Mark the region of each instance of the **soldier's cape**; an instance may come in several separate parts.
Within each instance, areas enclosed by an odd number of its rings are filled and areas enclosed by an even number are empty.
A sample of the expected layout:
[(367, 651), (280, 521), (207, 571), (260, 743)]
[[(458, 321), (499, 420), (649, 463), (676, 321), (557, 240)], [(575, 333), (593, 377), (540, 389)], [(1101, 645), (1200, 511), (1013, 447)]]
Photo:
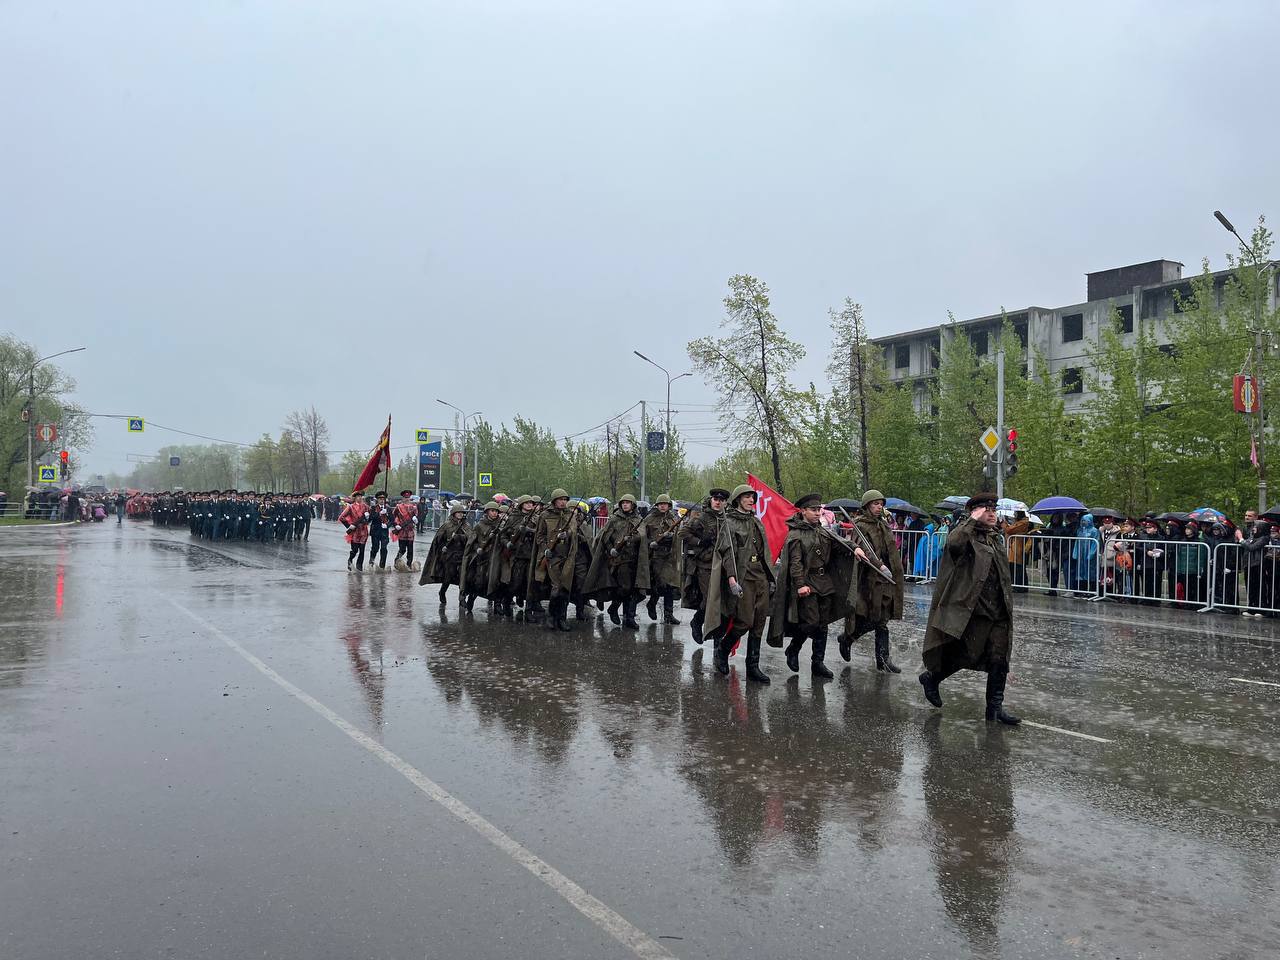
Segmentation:
[[(799, 598), (796, 592), (802, 584), (796, 584), (791, 577), (790, 564), (793, 552), (800, 549), (800, 541), (788, 535), (784, 543), (776, 570), (777, 588), (771, 600), (770, 617), (765, 641), (772, 647), (782, 647), (784, 638), (790, 636), (792, 630), (799, 622)], [(826, 538), (831, 547), (825, 567), (834, 587), (827, 624), (843, 619), (852, 613), (857, 601), (857, 567), (859, 563), (850, 544), (831, 534), (826, 528), (818, 527), (817, 536)], [(798, 512), (786, 522), (793, 529), (793, 521), (807, 526)]]
[(613, 593), (619, 586), (616, 579), (616, 565), (609, 556), (613, 536), (622, 524), (634, 524), (634, 528), (639, 534), (637, 550), (636, 576), (633, 590), (640, 592), (648, 591), (649, 586), (649, 560), (648, 541), (642, 530), (643, 519), (634, 513), (630, 516), (623, 514), (620, 508), (615, 507), (607, 525), (596, 539), (591, 564), (582, 593), (587, 598), (613, 600)]
[[(723, 599), (723, 587), (726, 586), (720, 549), (726, 538), (731, 538), (732, 508), (726, 512), (720, 524), (709, 577), (706, 610), (703, 628), (706, 635), (722, 627), (727, 631), (731, 617), (726, 614)], [(767, 553), (770, 545), (767, 533), (761, 521), (753, 515), (751, 519), (755, 526)]]
[[(429, 548), (419, 581), (419, 585), (443, 583), (446, 573), (444, 559), (444, 549), (448, 541), (440, 535), (451, 523), (451, 519), (436, 531)], [(469, 525), (464, 521), (463, 526), (464, 536), (469, 536)]]
[(509, 593), (516, 593), (524, 598), (527, 585), (527, 570), (517, 570), (514, 565), (514, 548), (510, 551), (505, 550), (505, 543), (509, 540), (514, 540), (517, 532), (529, 517), (513, 507), (500, 524), (490, 554), (490, 562), (488, 584), (488, 595), (495, 595), (504, 584)]
[[(567, 592), (572, 590), (579, 533), (581, 526), (581, 511), (576, 507), (568, 507), (565, 512), (570, 536), (569, 548), (564, 557), (555, 560), (554, 566), (548, 569), (549, 576), (546, 581), (550, 584), (558, 584)], [(525, 582), (529, 595), (534, 596), (535, 575), (539, 565), (545, 561), (541, 551), (546, 547), (539, 545), (536, 541), (542, 517), (534, 525), (534, 541)], [(546, 516), (545, 510), (541, 516)]]
[[(459, 579), (460, 587), (465, 590), (468, 585), (468, 576), (477, 553), (484, 546), (489, 552), (486, 562), (491, 559), (492, 552), (496, 549), (501, 520), (491, 522), (485, 517), (470, 527), (464, 550)], [(486, 589), (479, 594), (488, 600), (489, 596), (488, 588), (489, 572), (487, 565), (484, 574)], [(492, 528), (492, 533), (482, 546), (479, 539), (486, 528)]]
[[(677, 592), (683, 588), (683, 548), (684, 526), (683, 519), (673, 509), (666, 514), (661, 524), (650, 524), (651, 518), (663, 516), (655, 511), (649, 514), (642, 525), (646, 546), (656, 532), (659, 536), (668, 532), (673, 533), (670, 551), (665, 561), (654, 570), (662, 581), (674, 587)], [(650, 587), (656, 589), (660, 587), (661, 583), (654, 583), (651, 575)], [(667, 520), (671, 521), (668, 530), (661, 529), (668, 526)]]

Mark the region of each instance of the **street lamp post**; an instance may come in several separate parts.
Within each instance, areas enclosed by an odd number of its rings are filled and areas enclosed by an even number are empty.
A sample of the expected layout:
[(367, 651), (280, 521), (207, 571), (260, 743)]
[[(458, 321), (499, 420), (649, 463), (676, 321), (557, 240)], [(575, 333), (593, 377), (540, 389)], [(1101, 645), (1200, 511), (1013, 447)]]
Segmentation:
[[(463, 436), (459, 445), (461, 458), (459, 466), (460, 470), (459, 479), (460, 493), (465, 493), (465, 456), (467, 420), (481, 415), (480, 410), (467, 415), (460, 407), (438, 398), (438, 402), (456, 411), (462, 419)], [(474, 449), (473, 466), (475, 473), (473, 480), (473, 496), (478, 496), (478, 437), (473, 436)]]
[(27, 409), (27, 453), (26, 462), (27, 486), (31, 487), (34, 481), (33, 470), (33, 448), (35, 424), (34, 397), (34, 371), (42, 362), (64, 355), (85, 350), (85, 347), (78, 347), (56, 353), (39, 359), (33, 363), (28, 372), (29, 385)]
[(1257, 422), (1258, 511), (1260, 516), (1267, 511), (1267, 488), (1266, 475), (1264, 397), (1261, 369), (1264, 346), (1263, 309), (1263, 276), (1272, 266), (1270, 261), (1264, 263), (1260, 261), (1254, 248), (1243, 240), (1234, 227), (1221, 211), (1215, 209), (1214, 216), (1221, 225), (1237, 239), (1242, 249), (1253, 261), (1257, 275), (1254, 326), (1253, 376), (1258, 399)]
[[(667, 382), (666, 405), (666, 427), (664, 445), (666, 468), (666, 493), (670, 496), (671, 480), (671, 455), (670, 446), (671, 424), (671, 384), (676, 380), (693, 375), (691, 372), (682, 373), (673, 378), (666, 369), (637, 350), (633, 350), (634, 354), (662, 371), (666, 377)], [(642, 433), (646, 427), (642, 422)], [(647, 436), (643, 442), (647, 443)]]

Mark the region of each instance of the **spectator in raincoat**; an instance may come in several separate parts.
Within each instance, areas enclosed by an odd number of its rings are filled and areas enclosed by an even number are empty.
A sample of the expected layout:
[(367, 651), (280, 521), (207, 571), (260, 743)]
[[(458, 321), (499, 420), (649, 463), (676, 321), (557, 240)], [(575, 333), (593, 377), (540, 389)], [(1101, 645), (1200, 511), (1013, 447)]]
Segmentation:
[(1173, 548), (1174, 560), (1174, 599), (1194, 603), (1203, 603), (1206, 597), (1205, 580), (1208, 563), (1208, 554), (1202, 546), (1198, 522), (1191, 520), (1183, 526), (1174, 521), (1170, 521), (1170, 539), (1182, 540), (1181, 544)]
[(1095, 593), (1097, 588), (1097, 562), (1101, 541), (1101, 534), (1095, 526), (1091, 514), (1084, 514), (1080, 519), (1078, 528), (1075, 533), (1076, 540), (1071, 546), (1071, 561), (1074, 574), (1074, 589), (1079, 592)]
[(931, 566), (933, 555), (933, 536), (935, 529), (934, 523), (930, 522), (924, 526), (924, 536), (920, 537), (915, 550), (912, 568), (913, 577), (926, 579), (930, 576)]
[(1015, 592), (1026, 592), (1028, 583), (1026, 566), (1030, 553), (1030, 542), (1028, 538), (1034, 528), (1025, 511), (1017, 510), (1011, 521), (1003, 525), (1003, 529), (1011, 578), (1012, 588)]

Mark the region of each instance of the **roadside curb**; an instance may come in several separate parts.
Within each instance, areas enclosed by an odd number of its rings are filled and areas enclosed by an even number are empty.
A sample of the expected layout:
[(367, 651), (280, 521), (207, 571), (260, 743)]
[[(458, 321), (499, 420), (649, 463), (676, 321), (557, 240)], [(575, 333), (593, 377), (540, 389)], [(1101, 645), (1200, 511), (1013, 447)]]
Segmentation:
[(84, 521), (59, 521), (55, 522), (26, 524), (0, 524), (0, 532), (8, 530), (22, 530), (43, 529), (59, 527), (75, 526)]

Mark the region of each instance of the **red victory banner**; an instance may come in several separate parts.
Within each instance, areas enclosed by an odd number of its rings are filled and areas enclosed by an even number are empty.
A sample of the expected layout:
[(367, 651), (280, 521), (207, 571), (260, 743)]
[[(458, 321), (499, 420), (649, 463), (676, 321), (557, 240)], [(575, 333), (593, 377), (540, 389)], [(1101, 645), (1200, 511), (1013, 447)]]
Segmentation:
[(353, 492), (358, 492), (371, 485), (382, 470), (389, 471), (391, 465), (390, 446), (391, 418), (389, 414), (387, 425), (382, 434), (367, 463), (353, 487)]
[(1252, 376), (1245, 374), (1237, 374), (1233, 380), (1233, 397), (1234, 407), (1237, 412), (1248, 413), (1258, 413), (1260, 406), (1260, 398), (1257, 385)]
[(748, 474), (748, 484), (756, 493), (756, 514), (765, 529), (773, 562), (777, 561), (787, 534), (786, 522), (797, 510), (791, 502), (753, 475)]

